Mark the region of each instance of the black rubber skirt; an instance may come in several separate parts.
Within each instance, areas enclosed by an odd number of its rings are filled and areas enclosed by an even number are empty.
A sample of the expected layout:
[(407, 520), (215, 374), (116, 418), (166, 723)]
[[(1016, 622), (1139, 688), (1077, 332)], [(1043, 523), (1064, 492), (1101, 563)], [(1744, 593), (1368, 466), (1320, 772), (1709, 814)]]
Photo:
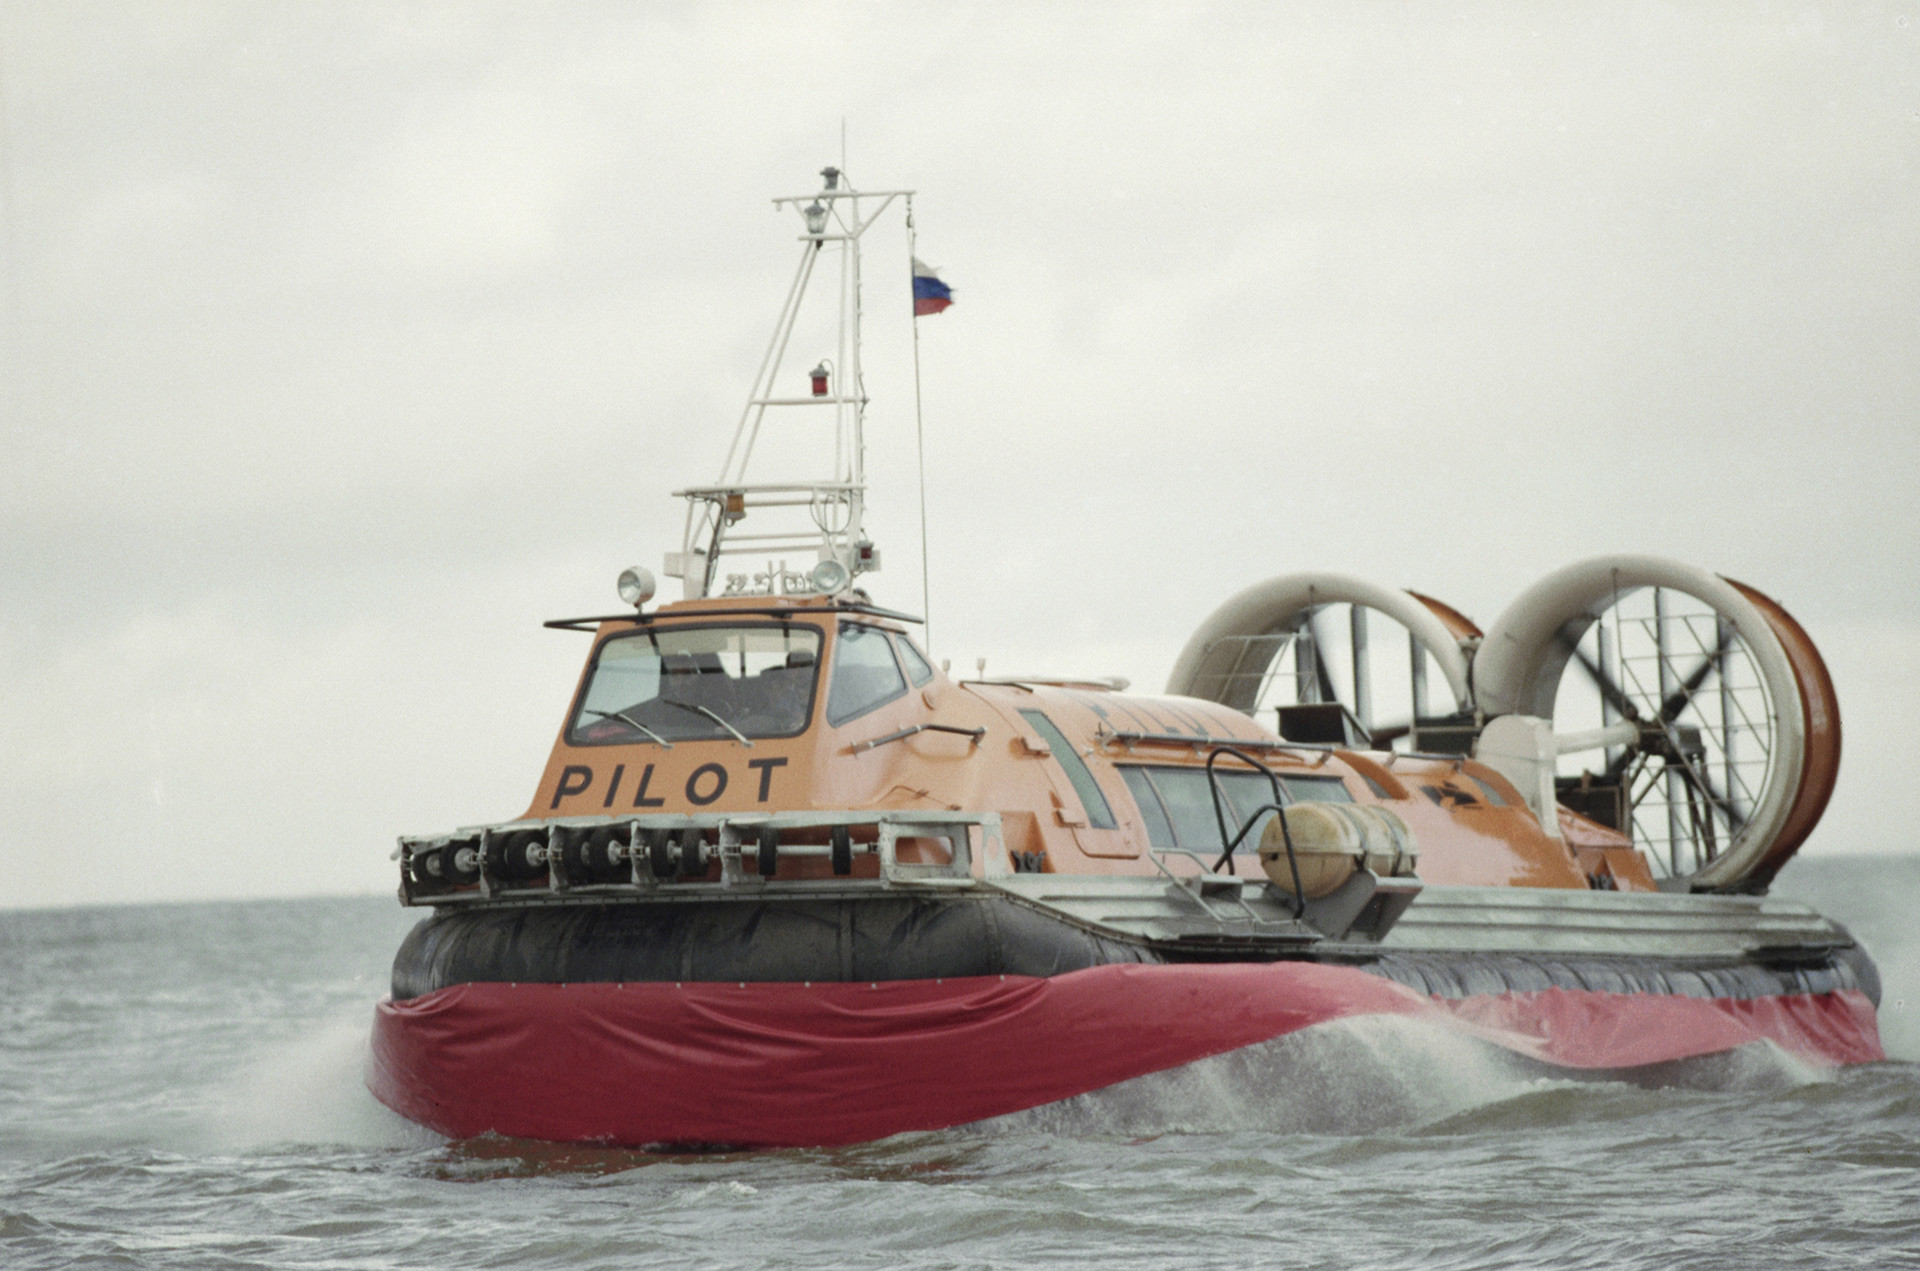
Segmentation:
[[(1160, 963), (1196, 960), (1179, 949), (1105, 937), (1006, 899), (888, 896), (852, 899), (540, 905), (447, 909), (424, 920), (406, 937), (394, 960), (391, 994), (398, 1002), (462, 982), (831, 982), (923, 980), (995, 975), (1050, 976), (1112, 963)], [(1859, 989), (1879, 1004), (1878, 972), (1862, 947), (1776, 952), (1765, 958), (1713, 961), (1636, 956), (1590, 957), (1504, 953), (1416, 952), (1345, 945), (1317, 947), (1294, 957), (1354, 966), (1438, 997), (1454, 998), (1549, 989), (1745, 998)]]

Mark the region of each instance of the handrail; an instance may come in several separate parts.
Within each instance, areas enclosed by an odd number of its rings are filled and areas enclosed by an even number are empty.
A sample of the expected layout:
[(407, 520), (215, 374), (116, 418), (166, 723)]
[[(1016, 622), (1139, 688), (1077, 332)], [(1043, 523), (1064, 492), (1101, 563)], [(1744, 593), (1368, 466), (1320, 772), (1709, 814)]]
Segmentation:
[[(1304, 915), (1306, 903), (1295, 851), (1284, 810), (1292, 800), (1277, 775), (1261, 761), (1233, 746), (1221, 745), (1210, 751), (1206, 764), (1206, 771), (1224, 852), (1211, 871), (1217, 874), (1231, 863), (1235, 849), (1264, 813), (1272, 811), (1279, 821), (1294, 886), (1294, 916), (1297, 921)], [(1227, 835), (1223, 806), (1225, 797), (1213, 768), (1221, 754), (1231, 754), (1268, 776), (1275, 802), (1254, 810), (1230, 841)]]
[(970, 737), (974, 745), (978, 744), (988, 731), (985, 727), (970, 728), (938, 723), (917, 723), (883, 736), (852, 744), (849, 749), (853, 753), (859, 753), (927, 731), (941, 732)]
[(924, 623), (924, 618), (860, 601), (836, 597), (798, 597), (788, 604), (733, 605), (702, 608), (662, 609), (549, 620), (541, 624), (548, 629), (593, 632), (601, 622), (624, 622), (646, 625), (663, 618), (672, 621), (686, 618), (741, 617), (773, 618), (784, 622), (803, 621), (810, 616), (824, 616), (839, 613), (861, 615), (903, 622)]
[(1220, 738), (1209, 735), (1194, 735), (1113, 729), (1103, 724), (1093, 733), (1093, 740), (1103, 746), (1117, 743), (1128, 745), (1177, 745), (1189, 747), (1216, 746), (1234, 747), (1243, 746), (1266, 750), (1284, 750), (1331, 753), (1343, 748), (1338, 746), (1256, 738)]

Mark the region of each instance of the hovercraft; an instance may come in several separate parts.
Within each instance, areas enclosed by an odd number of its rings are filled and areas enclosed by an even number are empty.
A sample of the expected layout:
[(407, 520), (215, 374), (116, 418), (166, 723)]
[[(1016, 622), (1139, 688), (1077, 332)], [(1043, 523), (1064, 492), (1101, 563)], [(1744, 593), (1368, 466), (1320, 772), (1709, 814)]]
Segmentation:
[[(1573, 564), (1526, 591), (1485, 630), (1440, 600), (1331, 573), (1288, 574), (1247, 588), (1199, 624), (1158, 696), (1098, 678), (954, 677), (915, 640), (916, 618), (876, 605), (859, 583), (881, 563), (866, 533), (860, 310), (860, 240), (885, 210), (912, 206), (910, 191), (859, 191), (829, 168), (821, 191), (774, 201), (803, 218), (800, 265), (718, 483), (689, 489), (685, 539), (665, 563), (685, 596), (656, 606), (649, 570), (620, 576), (621, 613), (547, 623), (592, 637), (579, 685), (529, 809), (518, 819), (399, 840), (400, 902), (432, 909), (403, 942), (375, 1022), (369, 1082), (378, 1099), (435, 1132), (634, 1145), (826, 1146), (952, 1126), (1045, 1104), (1355, 1015), (1425, 1017), (1564, 1071), (1624, 1073), (1764, 1042), (1822, 1066), (1880, 1059), (1874, 963), (1843, 927), (1766, 889), (1816, 825), (1837, 778), (1841, 721), (1818, 649), (1786, 610), (1753, 588), (1671, 560), (1623, 556)], [(772, 484), (746, 478), (766, 412), (792, 409), (831, 427), (834, 479)], [(781, 367), (817, 262), (839, 262), (837, 353), (786, 396)]]

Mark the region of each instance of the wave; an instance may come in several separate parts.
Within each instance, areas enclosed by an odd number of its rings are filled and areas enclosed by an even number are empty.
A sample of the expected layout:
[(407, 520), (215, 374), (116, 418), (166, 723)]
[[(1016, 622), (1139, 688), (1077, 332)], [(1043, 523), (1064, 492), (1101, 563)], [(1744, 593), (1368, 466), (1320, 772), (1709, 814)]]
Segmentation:
[(281, 1144), (324, 1144), (360, 1148), (416, 1148), (443, 1143), (444, 1139), (400, 1117), (373, 1098), (365, 1084), (371, 1011), (354, 1005), (315, 1022), (294, 1036), (263, 1046), (208, 1092), (202, 1129), (211, 1149), (238, 1150)]
[(969, 1128), (989, 1133), (1038, 1133), (1098, 1137), (1257, 1131), (1282, 1134), (1352, 1135), (1447, 1125), (1547, 1123), (1608, 1112), (1594, 1101), (1596, 1089), (1644, 1099), (1653, 1090), (1770, 1093), (1831, 1079), (1828, 1072), (1803, 1063), (1768, 1042), (1718, 1054), (1626, 1071), (1576, 1071), (1540, 1064), (1433, 1020), (1394, 1016), (1365, 1016), (1339, 1020), (1043, 1106), (977, 1123)]

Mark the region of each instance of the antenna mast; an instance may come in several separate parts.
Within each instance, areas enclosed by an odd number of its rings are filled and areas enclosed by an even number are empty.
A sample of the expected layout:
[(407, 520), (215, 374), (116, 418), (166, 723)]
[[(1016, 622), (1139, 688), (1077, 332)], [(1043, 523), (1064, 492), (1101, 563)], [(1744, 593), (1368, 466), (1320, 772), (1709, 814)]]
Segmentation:
[[(861, 365), (861, 237), (896, 199), (910, 199), (912, 191), (857, 191), (838, 167), (822, 169), (823, 187), (815, 193), (774, 198), (775, 209), (792, 208), (804, 221), (800, 262), (733, 437), (717, 484), (674, 491), (689, 502), (681, 551), (667, 554), (665, 574), (682, 579), (686, 596), (838, 593), (848, 588), (858, 575), (880, 568), (879, 554), (865, 534), (864, 410), (867, 403)], [(832, 473), (786, 484), (747, 481), (748, 469), (769, 410), (823, 409), (833, 412)], [(839, 247), (838, 326), (834, 363), (822, 361), (809, 374), (809, 396), (779, 396), (775, 390), (793, 329), (820, 256), (830, 243)], [(751, 555), (763, 570), (721, 574), (722, 558)], [(763, 511), (751, 530), (735, 529), (754, 511)], [(799, 555), (799, 569), (789, 568), (782, 554)]]

